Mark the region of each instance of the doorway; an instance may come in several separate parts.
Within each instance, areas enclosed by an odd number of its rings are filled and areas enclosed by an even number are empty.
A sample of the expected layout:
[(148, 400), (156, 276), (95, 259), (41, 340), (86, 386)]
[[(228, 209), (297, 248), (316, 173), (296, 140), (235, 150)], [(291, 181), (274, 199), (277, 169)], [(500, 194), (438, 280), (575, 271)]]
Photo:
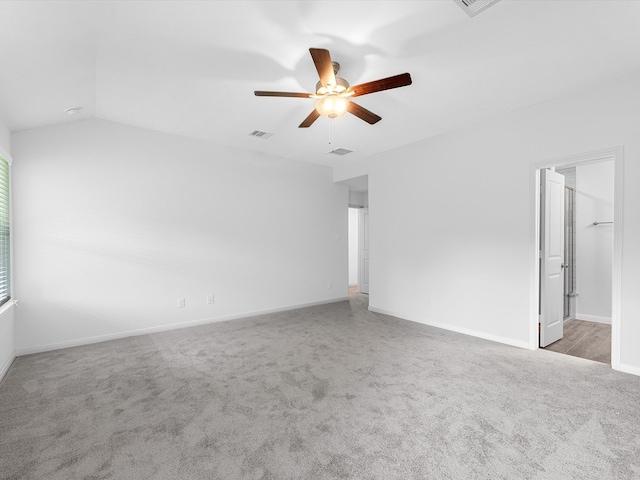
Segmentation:
[(349, 252), (348, 256), (349, 260), (349, 298), (353, 297), (357, 293), (369, 294), (369, 211), (368, 207), (349, 207)]
[(365, 294), (369, 294), (369, 211), (368, 207), (361, 208), (359, 219), (359, 247), (358, 251), (359, 255), (359, 291)]
[(368, 175), (346, 179), (340, 182), (348, 185), (349, 189), (348, 212), (348, 271), (349, 297), (353, 298), (356, 294), (368, 294), (369, 289), (368, 248), (369, 241), (368, 228)]
[[(615, 369), (619, 366), (620, 274), (621, 270), (622, 148), (617, 148), (548, 162), (535, 165), (536, 199), (536, 303), (535, 328), (536, 345), (557, 352), (611, 364)], [(545, 267), (545, 250), (548, 241), (545, 237), (545, 213), (553, 218), (544, 202), (545, 186), (540, 184), (547, 176), (556, 179), (561, 176), (561, 193), (552, 194), (562, 202), (562, 255), (556, 261), (562, 267), (556, 272)], [(562, 297), (556, 298), (552, 288), (545, 289), (545, 280), (551, 277), (562, 280), (560, 288), (547, 281)], [(543, 341), (545, 327), (551, 323), (557, 334), (557, 318), (561, 318), (558, 340), (546, 330), (547, 338)], [(556, 305), (548, 307), (550, 301)], [(556, 184), (555, 191), (560, 191)]]
[(353, 298), (359, 291), (359, 223), (359, 214), (361, 209), (352, 207), (349, 207), (348, 226), (348, 240), (349, 248), (348, 252), (349, 272), (349, 298)]

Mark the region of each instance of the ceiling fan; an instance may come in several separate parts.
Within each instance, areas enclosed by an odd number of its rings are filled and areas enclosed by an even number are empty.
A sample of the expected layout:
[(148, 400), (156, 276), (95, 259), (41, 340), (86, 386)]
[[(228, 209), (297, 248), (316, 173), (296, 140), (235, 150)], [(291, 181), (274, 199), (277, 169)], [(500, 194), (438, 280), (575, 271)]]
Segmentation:
[(330, 54), (327, 49), (311, 48), (309, 50), (319, 75), (320, 81), (316, 84), (316, 93), (291, 92), (254, 91), (255, 96), (278, 97), (313, 98), (317, 99), (315, 108), (299, 126), (299, 128), (306, 128), (312, 125), (321, 115), (331, 118), (336, 118), (348, 112), (370, 124), (374, 124), (381, 120), (381, 117), (354, 102), (350, 98), (395, 88), (411, 85), (412, 81), (409, 72), (352, 86), (344, 79), (336, 76), (341, 66), (336, 62), (332, 62)]

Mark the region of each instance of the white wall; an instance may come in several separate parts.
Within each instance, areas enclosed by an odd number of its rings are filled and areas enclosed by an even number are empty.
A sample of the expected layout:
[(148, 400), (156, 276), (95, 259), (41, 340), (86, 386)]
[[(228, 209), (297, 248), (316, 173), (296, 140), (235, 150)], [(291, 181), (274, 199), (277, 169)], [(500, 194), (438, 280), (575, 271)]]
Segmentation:
[(359, 256), (358, 247), (359, 212), (359, 209), (355, 208), (349, 208), (349, 228), (348, 232), (349, 238), (349, 285), (358, 285), (358, 260)]
[(624, 145), (624, 216), (621, 323), (621, 369), (640, 374), (640, 231), (640, 74), (636, 73), (597, 88), (507, 114), (458, 131), (387, 152), (365, 162), (355, 163), (335, 168), (334, 179), (338, 181), (369, 174), (370, 236), (370, 306), (406, 318), (531, 348), (536, 342), (531, 326), (532, 293), (536, 287), (533, 273), (534, 257), (534, 183), (530, 165), (571, 155)]
[(3, 155), (7, 156), (11, 154), (11, 133), (0, 118), (0, 151)]
[[(211, 319), (223, 319), (347, 297), (347, 220), (348, 186), (333, 184), (330, 168), (299, 162), (286, 161), (114, 123), (92, 120), (24, 131), (13, 135), (14, 183), (15, 285), (21, 296), (16, 319), (17, 351), (22, 353), (122, 336), (138, 331), (149, 331)], [(177, 309), (177, 298), (186, 298), (186, 308)], [(206, 305), (206, 295), (215, 294), (215, 304)]]
[(349, 205), (355, 207), (368, 207), (368, 192), (359, 192), (349, 191)]
[[(14, 312), (14, 306), (5, 306), (0, 308), (0, 324), (0, 381), (15, 358)], [(2, 121), (0, 119), (0, 155), (7, 160), (11, 160), (10, 151), (11, 146), (10, 141), (11, 134)]]
[(576, 317), (580, 319), (611, 323), (612, 307), (611, 295), (612, 283), (613, 235), (613, 224), (592, 225), (596, 222), (614, 221), (614, 168), (612, 161), (576, 166), (576, 279), (579, 295), (576, 299)]
[(3, 314), (0, 315), (0, 380), (4, 377), (15, 357), (16, 352), (15, 339), (14, 307), (12, 306), (5, 310)]

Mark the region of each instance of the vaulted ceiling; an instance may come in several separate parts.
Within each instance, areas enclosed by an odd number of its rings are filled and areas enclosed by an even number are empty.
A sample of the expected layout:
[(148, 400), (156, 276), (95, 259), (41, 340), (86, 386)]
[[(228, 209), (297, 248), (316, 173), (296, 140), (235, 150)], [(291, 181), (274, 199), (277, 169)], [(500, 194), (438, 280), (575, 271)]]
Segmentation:
[[(605, 82), (640, 69), (640, 1), (503, 0), (471, 19), (453, 0), (387, 1), (24, 1), (0, 1), (0, 117), (11, 131), (89, 118), (99, 118), (302, 161), (331, 165), (355, 160), (465, 126), (499, 114), (539, 103)], [(355, 84), (409, 71), (413, 85), (360, 97), (357, 102), (383, 118), (373, 126), (351, 115), (334, 120), (321, 118), (308, 130), (297, 127), (315, 106), (312, 99), (254, 97), (253, 90), (314, 91), (318, 76), (308, 51), (310, 47), (326, 48), (341, 66), (340, 75)], [(338, 147), (355, 151), (344, 157), (326, 153)], [(256, 129), (274, 134), (266, 140), (248, 135)], [(80, 107), (80, 114), (70, 117), (64, 111), (71, 107)]]

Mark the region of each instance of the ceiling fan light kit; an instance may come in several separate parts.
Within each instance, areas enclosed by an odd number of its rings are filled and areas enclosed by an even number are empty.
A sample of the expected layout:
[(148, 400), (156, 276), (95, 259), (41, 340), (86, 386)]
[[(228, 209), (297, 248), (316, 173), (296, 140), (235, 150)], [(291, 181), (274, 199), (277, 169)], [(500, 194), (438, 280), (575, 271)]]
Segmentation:
[(256, 96), (290, 97), (297, 98), (318, 98), (315, 108), (299, 126), (299, 128), (308, 128), (321, 116), (333, 119), (341, 116), (348, 112), (371, 124), (377, 123), (381, 117), (350, 100), (350, 98), (376, 92), (410, 85), (412, 81), (409, 73), (402, 74), (357, 85), (352, 87), (345, 79), (336, 76), (340, 68), (338, 63), (332, 61), (328, 49), (310, 48), (310, 53), (316, 67), (320, 80), (317, 84), (315, 93), (259, 91), (253, 91)]
[(322, 97), (316, 102), (316, 109), (321, 115), (332, 119), (340, 117), (346, 113), (348, 109), (349, 100), (345, 97), (338, 94), (330, 94)]

